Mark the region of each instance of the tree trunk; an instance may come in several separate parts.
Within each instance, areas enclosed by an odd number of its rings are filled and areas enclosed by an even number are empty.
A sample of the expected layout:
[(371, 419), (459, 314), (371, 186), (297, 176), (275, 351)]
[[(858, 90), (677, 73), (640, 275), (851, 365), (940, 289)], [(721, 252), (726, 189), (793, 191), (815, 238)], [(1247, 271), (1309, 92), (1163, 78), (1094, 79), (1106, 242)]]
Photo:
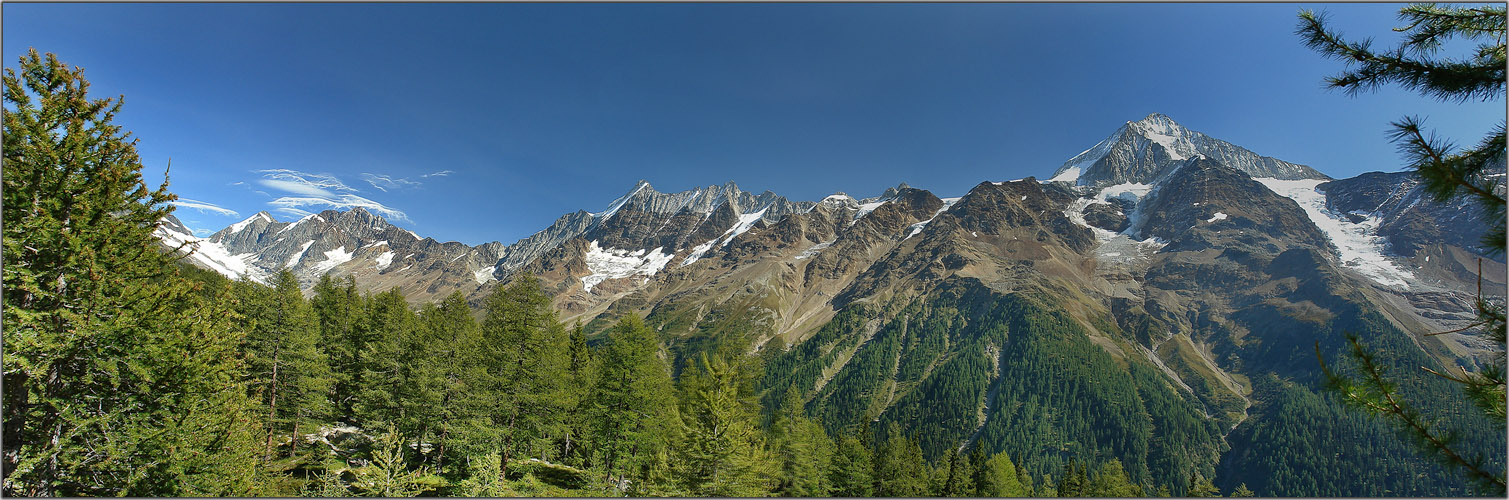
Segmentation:
[(275, 348), (274, 354), (272, 375), (270, 387), (269, 417), (267, 423), (267, 439), (264, 454), (264, 462), (270, 462), (274, 437), (276, 413), (276, 404), (278, 376), (279, 354)]
[(289, 458), (294, 458), (299, 439), (298, 429), (299, 431), (300, 422), (296, 419), (291, 436), (291, 446), (289, 454)]
[[(5, 392), (3, 433), (0, 437), (4, 444), (3, 460), (1, 477), (9, 479), (18, 464), (23, 432), (29, 407), (29, 395), (28, 378), (25, 373), (17, 372), (4, 375)], [(5, 491), (6, 495), (14, 495), (18, 492), (7, 487)]]

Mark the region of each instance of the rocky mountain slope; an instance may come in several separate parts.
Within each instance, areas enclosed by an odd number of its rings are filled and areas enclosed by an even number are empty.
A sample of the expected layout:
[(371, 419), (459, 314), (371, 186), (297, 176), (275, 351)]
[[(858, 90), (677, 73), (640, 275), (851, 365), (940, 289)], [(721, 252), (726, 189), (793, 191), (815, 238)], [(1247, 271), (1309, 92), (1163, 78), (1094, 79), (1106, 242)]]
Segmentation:
[(1126, 183), (1149, 183), (1184, 160), (1200, 157), (1208, 158), (1252, 176), (1285, 179), (1330, 179), (1313, 168), (1259, 155), (1239, 146), (1186, 129), (1165, 115), (1154, 113), (1136, 122), (1129, 121), (1104, 140), (1067, 161), (1055, 171), (1052, 180), (1075, 182), (1080, 185), (1099, 186)]
[[(602, 211), (569, 213), (544, 230), (511, 245), (443, 243), (417, 237), (359, 209), (280, 223), (263, 212), (200, 241), (171, 219), (158, 230), (167, 244), (199, 247), (189, 260), (234, 277), (260, 280), (287, 267), (309, 286), (322, 274), (353, 275), (364, 290), (399, 288), (413, 301), (427, 301), (459, 289), (476, 299), (526, 273), (541, 278), (563, 317), (598, 332), (624, 313), (639, 313), (669, 341), (679, 366), (702, 350), (731, 348), (760, 353), (769, 363), (762, 387), (800, 390), (810, 411), (834, 429), (875, 420), (930, 426), (923, 446), (930, 457), (974, 442), (1030, 459), (1039, 473), (1052, 472), (1068, 455), (1122, 458), (1132, 476), (1178, 485), (1195, 470), (1235, 486), (1258, 458), (1230, 451), (1249, 445), (1317, 383), (1316, 347), (1334, 358), (1349, 332), (1392, 347), (1414, 366), (1474, 366), (1482, 361), (1475, 337), (1459, 334), (1424, 336), (1471, 322), (1483, 223), (1471, 204), (1433, 204), (1407, 174), (1372, 173), (1335, 181), (1311, 168), (1264, 156), (1184, 128), (1161, 114), (1128, 123), (1057, 170), (1049, 181), (983, 182), (956, 198), (902, 185), (865, 200), (838, 193), (813, 203), (742, 191), (732, 184), (662, 194), (643, 181)], [(1505, 296), (1504, 260), (1482, 258), (1485, 295)], [(1401, 480), (1389, 490), (1439, 493), (1449, 479)], [(1131, 414), (1083, 429), (1075, 421), (1103, 419), (1110, 405)], [(1417, 464), (1380, 450), (1402, 477)], [(1148, 440), (1178, 435), (1180, 444), (1152, 446)], [(1051, 436), (1095, 436), (1067, 445)], [(1382, 493), (1359, 482), (1352, 494)]]

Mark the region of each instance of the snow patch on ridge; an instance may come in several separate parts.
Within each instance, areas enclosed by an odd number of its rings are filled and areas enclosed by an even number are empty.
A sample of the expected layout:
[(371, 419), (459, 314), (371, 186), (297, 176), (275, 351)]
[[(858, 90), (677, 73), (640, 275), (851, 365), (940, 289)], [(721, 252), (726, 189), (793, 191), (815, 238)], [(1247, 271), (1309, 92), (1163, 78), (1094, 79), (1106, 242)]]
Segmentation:
[(662, 253), (663, 247), (658, 247), (647, 252), (643, 249), (631, 251), (626, 249), (604, 248), (600, 247), (597, 241), (593, 240), (589, 244), (588, 252), (584, 256), (588, 270), (593, 273), (581, 278), (584, 290), (590, 292), (593, 287), (605, 280), (628, 277), (634, 275), (653, 276), (665, 266), (675, 254), (669, 253)]
[(718, 240), (716, 238), (712, 240), (694, 247), (688, 256), (680, 265), (680, 267), (684, 267), (698, 260), (709, 250), (715, 245)]
[(335, 267), (351, 260), (354, 254), (345, 250), (344, 245), (335, 249), (324, 252), (326, 260), (316, 263), (311, 266), (313, 270), (313, 275), (318, 276), (323, 275)]
[(1415, 280), (1415, 276), (1409, 271), (1396, 265), (1387, 258), (1383, 251), (1383, 239), (1376, 234), (1380, 218), (1369, 216), (1359, 223), (1353, 223), (1348, 219), (1327, 209), (1325, 195), (1315, 187), (1326, 180), (1317, 179), (1283, 180), (1272, 178), (1253, 178), (1274, 192), (1296, 201), (1315, 225), (1320, 228), (1337, 248), (1342, 265), (1356, 271), (1381, 285), (1403, 287)]
[(861, 204), (858, 211), (848, 225), (853, 226), (856, 222), (890, 200), (882, 200), (874, 202)]
[(297, 263), (301, 261), (303, 256), (308, 249), (315, 241), (311, 240), (302, 245), (301, 249), (294, 255), (289, 260), (285, 265), (285, 268), (293, 268)]
[(239, 232), (249, 225), (257, 220), (264, 220), (271, 223), (272, 222), (277, 222), (262, 212), (258, 212), (258, 213), (240, 222), (230, 225), (230, 233), (234, 234)]
[(803, 260), (814, 256), (835, 243), (837, 238), (820, 243), (819, 243), (805, 250), (800, 254), (795, 257), (795, 260)]
[(390, 266), (395, 254), (393, 251), (385, 251), (376, 258), (376, 269), (380, 271)]
[(606, 211), (590, 214), (601, 221), (612, 217), (629, 199), (649, 185), (647, 182), (640, 181), (634, 190), (614, 201)]
[(153, 233), (169, 246), (176, 248), (182, 245), (182, 249), (189, 252), (187, 258), (231, 279), (239, 279), (244, 277), (258, 283), (267, 284), (260, 271), (250, 266), (246, 261), (253, 255), (249, 254), (231, 255), (222, 245), (202, 238), (172, 230), (165, 225), (160, 225)]
[(1209, 223), (1228, 218), (1227, 214), (1221, 212), (1217, 212), (1205, 222)]
[(757, 222), (762, 218), (764, 213), (768, 210), (768, 206), (756, 212), (749, 214), (741, 215), (737, 224), (732, 228), (726, 232), (721, 247), (726, 247), (734, 238), (747, 231)]
[(310, 214), (281, 229), (277, 234), (281, 234), (290, 230), (309, 220), (318, 220), (324, 223), (324, 220), (316, 214)]
[(1048, 180), (1048, 182), (1053, 182), (1057, 181), (1062, 182), (1076, 182), (1082, 171), (1080, 167), (1074, 166), (1063, 170), (1063, 171)]
[(491, 266), (474, 271), (474, 278), (479, 285), (495, 279), (493, 274), (496, 269), (496, 266)]
[[(961, 199), (961, 197), (943, 198), (944, 205), (938, 210), (929, 219), (914, 224), (910, 226), (911, 230), (907, 236), (903, 238), (903, 241), (920, 233), (925, 228), (928, 223), (947, 210)], [(1022, 197), (1025, 201), (1026, 196)]]

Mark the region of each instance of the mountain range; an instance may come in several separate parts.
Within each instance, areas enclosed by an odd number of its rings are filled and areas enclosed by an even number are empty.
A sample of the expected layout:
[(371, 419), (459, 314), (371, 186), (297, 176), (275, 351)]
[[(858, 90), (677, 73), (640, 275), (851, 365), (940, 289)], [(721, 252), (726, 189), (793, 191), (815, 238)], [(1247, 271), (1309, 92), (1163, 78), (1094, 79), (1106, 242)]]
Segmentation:
[[(414, 303), (429, 302), (459, 290), (475, 301), (524, 274), (539, 277), (563, 318), (598, 333), (623, 314), (638, 313), (668, 341), (678, 366), (711, 344), (737, 345), (767, 360), (762, 387), (800, 389), (809, 412), (834, 429), (870, 421), (930, 426), (920, 439), (930, 458), (976, 442), (1020, 456), (1044, 456), (1030, 465), (1051, 474), (1066, 456), (1111, 456), (1123, 460), (1131, 475), (1170, 485), (1198, 471), (1228, 489), (1242, 482), (1262, 494), (1450, 494), (1455, 483), (1389, 447), (1347, 457), (1272, 457), (1287, 446), (1314, 447), (1317, 437), (1277, 432), (1301, 408), (1333, 408), (1314, 401), (1320, 373), (1315, 355), (1339, 356), (1347, 332), (1395, 349), (1401, 364), (1477, 367), (1485, 360), (1478, 337), (1459, 333), (1425, 336), (1471, 324), (1480, 278), (1484, 295), (1505, 296), (1504, 257), (1488, 257), (1477, 242), (1487, 223), (1472, 203), (1434, 203), (1411, 174), (1372, 172), (1343, 180), (1204, 135), (1157, 113), (1126, 123), (1047, 177), (982, 183), (954, 198), (901, 184), (867, 199), (839, 192), (818, 201), (793, 201), (771, 192), (748, 193), (732, 183), (663, 194), (643, 180), (601, 212), (566, 213), (547, 228), (509, 245), (493, 242), (474, 246), (419, 237), (361, 209), (323, 212), (285, 223), (263, 211), (201, 240), (170, 216), (157, 231), (166, 244), (188, 254), (187, 261), (232, 277), (264, 282), (277, 271), (291, 270), (308, 289), (323, 275), (351, 276), (364, 291), (398, 288)], [(1337, 489), (1293, 490), (1302, 481), (1270, 479), (1281, 474), (1324, 475), (1323, 463), (1375, 464), (1381, 478), (1328, 478)], [(1097, 426), (1081, 430), (1071, 423), (1120, 411), (1146, 416)], [(1377, 439), (1370, 424), (1335, 425), (1336, 439)], [(1502, 452), (1502, 432), (1481, 440)]]

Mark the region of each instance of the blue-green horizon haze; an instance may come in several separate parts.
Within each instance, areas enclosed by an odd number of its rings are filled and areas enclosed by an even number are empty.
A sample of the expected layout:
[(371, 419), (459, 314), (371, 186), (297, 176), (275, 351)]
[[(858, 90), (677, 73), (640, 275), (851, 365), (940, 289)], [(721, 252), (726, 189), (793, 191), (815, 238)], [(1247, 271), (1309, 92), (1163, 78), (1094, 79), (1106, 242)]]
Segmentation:
[(3, 4), (4, 67), (9, 68), (32, 47), (86, 70), (92, 96), (127, 99), (116, 123), (133, 132), (153, 187), (171, 158), (171, 190), (183, 198), (177, 216), (202, 236), (265, 209), (285, 221), (328, 208), (366, 207), (404, 228), (444, 241), (513, 243), (575, 210), (600, 211), (643, 179), (665, 193), (733, 181), (747, 191), (769, 190), (794, 200), (817, 200), (838, 190), (863, 198), (902, 182), (946, 196), (960, 196), (979, 182), (1050, 176), (1059, 165), (1128, 122), (1158, 112), (1207, 135), (1341, 178), (1369, 171), (1399, 171), (1404, 165), (1387, 137), (1389, 122), (1411, 114), (1459, 145), (1472, 145), (1506, 117), (1503, 100), (1444, 103), (1391, 87), (1353, 97), (1323, 88), (1323, 79), (1345, 68), (1305, 48), (1294, 32), (1300, 8), (1327, 12), (1342, 34), (1394, 46), (1397, 4), (256, 4)]

